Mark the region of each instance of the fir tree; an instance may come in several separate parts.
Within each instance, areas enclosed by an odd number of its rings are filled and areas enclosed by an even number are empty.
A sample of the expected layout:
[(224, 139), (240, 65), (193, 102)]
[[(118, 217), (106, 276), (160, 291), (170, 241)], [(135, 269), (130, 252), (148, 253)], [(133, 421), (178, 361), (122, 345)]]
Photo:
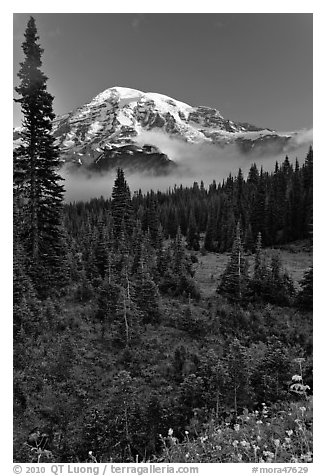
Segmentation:
[(123, 233), (123, 228), (125, 229), (126, 237), (127, 238), (132, 236), (133, 226), (132, 210), (130, 190), (125, 179), (124, 173), (122, 169), (118, 167), (117, 173), (112, 192), (112, 204), (113, 232), (117, 245)]
[(103, 222), (100, 222), (98, 226), (98, 236), (94, 251), (95, 264), (98, 270), (99, 275), (104, 278), (108, 263), (108, 243), (107, 234)]
[(205, 250), (210, 251), (216, 251), (216, 241), (215, 237), (216, 233), (216, 223), (214, 219), (213, 218), (213, 214), (212, 210), (211, 210), (208, 215), (207, 224), (204, 242), (204, 246)]
[(110, 328), (117, 317), (118, 300), (121, 290), (119, 286), (110, 282), (107, 278), (103, 283), (99, 290), (98, 295), (97, 301), (98, 307), (95, 317), (100, 322), (102, 331), (102, 337), (104, 337), (105, 330), (108, 326)]
[(258, 234), (255, 253), (254, 268), (254, 273), (251, 281), (250, 286), (253, 292), (256, 297), (261, 297), (264, 292), (266, 286), (267, 274), (267, 269), (266, 265), (265, 260), (262, 254), (262, 242), (261, 233), (259, 232)]
[(270, 269), (268, 275), (268, 279), (266, 289), (265, 298), (268, 302), (277, 304), (278, 305), (288, 305), (295, 293), (293, 282), (289, 275), (287, 271), (282, 271), (282, 265), (279, 253), (274, 253), (271, 259)]
[(249, 369), (246, 349), (236, 337), (229, 345), (227, 355), (225, 359), (226, 363), (230, 388), (230, 404), (233, 404), (235, 414), (237, 415), (239, 406), (245, 406), (248, 404), (249, 384)]
[(136, 276), (135, 289), (135, 302), (142, 313), (143, 317), (143, 321), (145, 324), (152, 323), (150, 324), (158, 323), (160, 319), (159, 302), (159, 296), (158, 289), (156, 285), (150, 276), (148, 272), (147, 273), (141, 265)]
[(238, 222), (235, 237), (229, 262), (224, 272), (221, 277), (221, 281), (218, 288), (218, 292), (227, 296), (230, 300), (241, 301), (246, 297), (249, 280), (248, 275), (248, 266), (244, 256), (242, 241), (241, 242), (240, 226)]
[(14, 157), (14, 180), (15, 188), (23, 195), (24, 203), (24, 232), (22, 238), (29, 262), (29, 272), (40, 294), (46, 295), (52, 286), (60, 287), (66, 284), (63, 271), (65, 253), (62, 232), (61, 216), (64, 187), (59, 183), (62, 179), (57, 171), (60, 164), (58, 148), (54, 144), (55, 140), (51, 133), (52, 129), (52, 121), (55, 117), (52, 107), (53, 96), (47, 91), (47, 78), (40, 68), (42, 64), (41, 58), (43, 51), (38, 42), (39, 38), (33, 17), (30, 17), (25, 34), (25, 40), (22, 46), (26, 58), (20, 65), (18, 76), (21, 81), (19, 86), (15, 88), (20, 97), (16, 102), (20, 103), (23, 116), (22, 145), (15, 150)]
[(178, 227), (176, 236), (174, 241), (173, 248), (173, 271), (175, 275), (180, 277), (181, 276), (185, 273), (185, 254), (184, 247), (182, 241), (181, 229)]
[(159, 225), (157, 237), (156, 259), (156, 267), (158, 278), (158, 280), (160, 276), (162, 278), (165, 274), (167, 270), (168, 264), (168, 260), (166, 254), (164, 250), (163, 243), (164, 238), (163, 233), (163, 229), (162, 225)]
[(250, 220), (251, 222), (253, 237), (255, 241), (259, 232), (261, 232), (263, 241), (264, 241), (265, 232), (266, 200), (266, 191), (264, 175), (262, 169), (261, 171), (252, 207)]
[(192, 209), (191, 209), (189, 217), (189, 224), (187, 232), (187, 245), (189, 249), (193, 249), (194, 251), (198, 251), (200, 247), (199, 240), (199, 235), (195, 218), (195, 216)]
[(298, 306), (303, 309), (308, 310), (312, 310), (313, 308), (313, 268), (312, 266), (309, 270), (304, 273), (304, 276), (300, 283), (301, 287), (301, 290), (298, 295), (297, 302)]
[(299, 167), (297, 159), (296, 162), (295, 171), (292, 178), (292, 184), (289, 196), (290, 216), (290, 227), (289, 240), (296, 240), (303, 236), (304, 230), (304, 194), (303, 183), (301, 173)]
[(312, 239), (313, 215), (313, 150), (311, 145), (305, 160), (303, 171), (304, 189), (305, 195), (304, 204), (305, 220), (304, 227), (305, 237)]

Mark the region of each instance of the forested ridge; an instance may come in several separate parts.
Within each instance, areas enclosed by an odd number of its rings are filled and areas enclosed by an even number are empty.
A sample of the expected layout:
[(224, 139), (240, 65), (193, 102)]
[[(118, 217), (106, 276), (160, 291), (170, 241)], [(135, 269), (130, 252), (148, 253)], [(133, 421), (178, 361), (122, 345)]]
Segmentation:
[[(46, 77), (40, 73), (41, 55), (35, 23), (31, 17), (25, 35), (24, 50), (26, 57), (19, 73), (23, 84), (17, 89), (24, 113), (25, 140), (14, 156), (14, 460), (22, 462), (134, 461), (179, 462), (311, 461), (312, 327), (312, 268), (310, 259), (301, 280), (294, 280), (277, 247), (295, 242), (303, 253), (312, 247), (312, 182), (313, 152), (311, 147), (302, 166), (287, 159), (270, 174), (252, 166), (246, 180), (240, 170), (235, 178), (230, 175), (222, 184), (194, 184), (191, 188), (175, 187), (168, 191), (131, 194), (127, 177), (122, 169), (117, 170), (111, 197), (64, 205), (59, 168), (59, 153), (51, 136), (52, 98), (46, 91)], [(209, 292), (200, 276), (209, 276), (204, 263), (225, 258), (226, 252), (227, 258), (222, 270), (209, 278), (214, 291)]]
[[(143, 194), (141, 190), (135, 192), (132, 197), (132, 206), (136, 220), (140, 220), (143, 232), (149, 229), (152, 236), (161, 224), (164, 238), (175, 238), (179, 226), (182, 235), (187, 238), (187, 248), (199, 251), (199, 237), (204, 234), (204, 247), (206, 251), (226, 252), (231, 249), (237, 223), (240, 222), (245, 250), (254, 251), (258, 232), (262, 234), (262, 246), (272, 246), (312, 237), (313, 182), (313, 151), (310, 147), (301, 168), (297, 158), (293, 165), (287, 155), (280, 165), (276, 161), (274, 173), (264, 172), (262, 166), (259, 172), (255, 163), (251, 166), (247, 179), (244, 178), (240, 168), (236, 176), (229, 175), (227, 179), (217, 185), (214, 179), (211, 184), (194, 182), (192, 187), (175, 186), (167, 191), (151, 191)], [(68, 218), (67, 223), (77, 221), (71, 226), (78, 227), (78, 217), (88, 213), (102, 218), (103, 213), (107, 215), (103, 220), (108, 220), (111, 208), (111, 199), (92, 199), (88, 204), (83, 202), (70, 204), (67, 208)]]

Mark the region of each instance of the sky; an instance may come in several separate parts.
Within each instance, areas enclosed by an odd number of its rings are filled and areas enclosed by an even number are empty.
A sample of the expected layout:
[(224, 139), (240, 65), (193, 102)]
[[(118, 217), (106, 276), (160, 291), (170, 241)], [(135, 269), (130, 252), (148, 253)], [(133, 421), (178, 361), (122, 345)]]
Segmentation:
[[(225, 118), (283, 131), (311, 129), (313, 125), (313, 15), (309, 13), (242, 13), (237, 14), (207, 13), (134, 13), (70, 13), (13, 13), (13, 84), (18, 85), (17, 73), (23, 57), (21, 46), (26, 25), (30, 14), (35, 18), (41, 45), (44, 49), (42, 69), (48, 77), (48, 89), (54, 96), (54, 110), (56, 114), (63, 114), (88, 102), (101, 91), (114, 86), (124, 86), (147, 92), (158, 92), (195, 106), (205, 106), (217, 108)], [(13, 113), (14, 127), (19, 126), (21, 122), (19, 106), (15, 104)]]

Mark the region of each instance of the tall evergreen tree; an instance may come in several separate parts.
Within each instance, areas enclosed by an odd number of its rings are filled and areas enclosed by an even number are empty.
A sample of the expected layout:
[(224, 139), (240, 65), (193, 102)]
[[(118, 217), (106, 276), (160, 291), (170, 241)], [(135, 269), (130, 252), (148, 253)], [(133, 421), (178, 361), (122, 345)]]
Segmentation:
[(261, 234), (259, 231), (256, 244), (254, 264), (254, 271), (253, 276), (250, 283), (250, 286), (253, 292), (255, 298), (262, 297), (264, 294), (266, 287), (268, 287), (268, 273), (267, 266), (265, 261), (265, 257), (263, 256), (262, 247), (262, 239)]
[(308, 237), (312, 239), (313, 217), (313, 150), (311, 145), (305, 160), (303, 171), (304, 188), (305, 196), (304, 202), (305, 218), (305, 237)]
[(262, 234), (262, 239), (264, 243), (265, 231), (266, 201), (266, 195), (265, 178), (262, 170), (261, 170), (256, 192), (254, 198), (252, 207), (250, 220), (251, 222), (253, 237), (253, 239), (256, 240), (259, 232), (263, 233)]
[(298, 294), (297, 300), (297, 304), (303, 309), (309, 310), (313, 310), (313, 267), (312, 267), (304, 273), (304, 277), (303, 278), (300, 282), (301, 288), (302, 288)]
[(235, 237), (229, 262), (224, 272), (221, 277), (221, 281), (218, 290), (218, 292), (227, 296), (230, 300), (237, 301), (242, 301), (246, 296), (249, 281), (248, 274), (248, 266), (244, 256), (243, 247), (241, 239), (240, 225), (238, 223)]
[(57, 171), (60, 163), (58, 149), (54, 144), (54, 138), (51, 133), (52, 129), (52, 121), (55, 117), (52, 106), (53, 97), (47, 90), (47, 78), (40, 68), (42, 64), (41, 58), (43, 51), (38, 42), (39, 38), (36, 27), (34, 18), (30, 17), (25, 34), (25, 40), (22, 45), (25, 56), (24, 60), (20, 65), (18, 76), (21, 81), (19, 86), (15, 88), (20, 97), (16, 102), (20, 103), (23, 116), (22, 144), (14, 151), (14, 186), (24, 198), (24, 232), (22, 238), (29, 262), (29, 272), (40, 294), (46, 294), (52, 286), (61, 286), (66, 283), (63, 279), (64, 250), (61, 221), (63, 195), (64, 187), (59, 183), (62, 179)]
[(216, 251), (216, 225), (217, 227), (216, 221), (213, 216), (213, 212), (211, 209), (208, 214), (207, 224), (204, 242), (204, 246), (205, 250), (210, 251)]
[(198, 251), (200, 247), (200, 245), (199, 241), (200, 237), (199, 235), (196, 221), (195, 216), (192, 209), (190, 210), (189, 219), (189, 224), (187, 232), (187, 245), (189, 249), (194, 249), (192, 250)]
[(159, 296), (158, 289), (148, 272), (145, 271), (144, 267), (141, 262), (141, 265), (136, 276), (135, 289), (135, 301), (138, 307), (141, 311), (143, 316), (143, 321), (145, 324), (150, 323), (156, 323), (160, 320), (159, 301)]
[(102, 221), (98, 225), (98, 232), (97, 241), (95, 245), (94, 252), (95, 263), (99, 274), (102, 278), (104, 278), (108, 263), (108, 253), (109, 255), (108, 246), (108, 234)]
[(114, 237), (118, 243), (121, 238), (124, 229), (128, 237), (130, 238), (132, 234), (133, 228), (133, 224), (131, 199), (130, 190), (125, 179), (124, 172), (122, 168), (117, 168), (117, 173), (112, 192), (112, 207), (113, 227), (113, 231)]

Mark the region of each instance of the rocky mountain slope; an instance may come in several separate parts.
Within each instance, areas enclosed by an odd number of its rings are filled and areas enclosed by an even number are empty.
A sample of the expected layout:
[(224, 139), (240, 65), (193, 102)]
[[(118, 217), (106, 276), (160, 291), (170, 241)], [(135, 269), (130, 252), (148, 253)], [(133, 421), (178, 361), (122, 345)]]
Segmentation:
[[(53, 133), (61, 150), (64, 161), (74, 166), (97, 170), (110, 169), (118, 166), (157, 173), (167, 172), (175, 167), (173, 161), (153, 142), (145, 143), (149, 132), (155, 132), (165, 138), (174, 139), (191, 144), (210, 144), (220, 148), (234, 143), (242, 153), (253, 155), (262, 154), (267, 150), (279, 153), (286, 149), (295, 134), (284, 134), (269, 129), (257, 127), (246, 123), (235, 122), (224, 118), (217, 109), (202, 106), (194, 107), (161, 94), (153, 93), (146, 93), (133, 89), (118, 87), (113, 87), (102, 92), (88, 103), (65, 115), (57, 117), (54, 123)], [(19, 129), (14, 132), (14, 140), (19, 143)]]

